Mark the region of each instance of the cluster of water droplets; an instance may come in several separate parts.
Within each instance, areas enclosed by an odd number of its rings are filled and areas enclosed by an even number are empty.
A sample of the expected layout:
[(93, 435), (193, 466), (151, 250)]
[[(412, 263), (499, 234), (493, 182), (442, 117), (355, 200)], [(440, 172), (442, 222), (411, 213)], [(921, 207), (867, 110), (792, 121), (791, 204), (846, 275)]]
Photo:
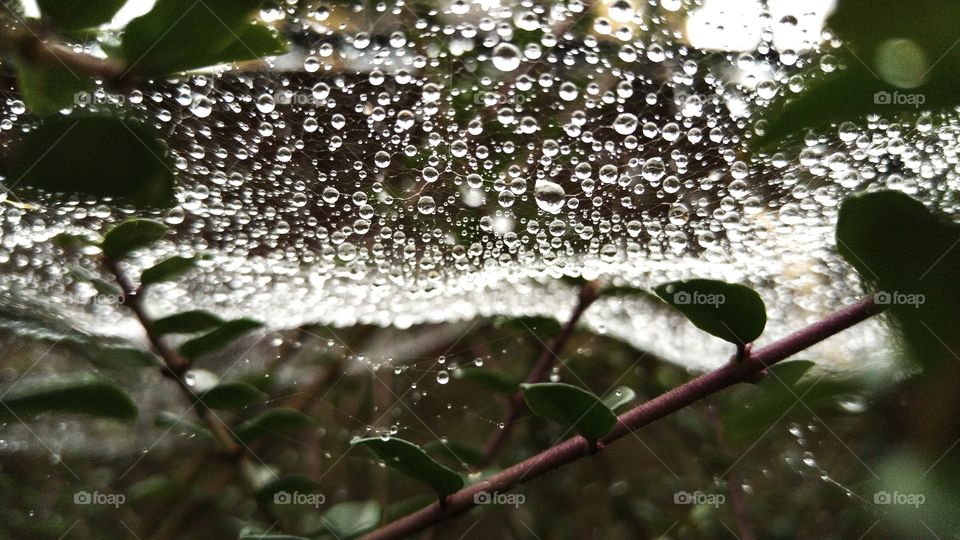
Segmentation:
[[(278, 329), (312, 321), (345, 326), (362, 322), (402, 327), (498, 314), (566, 316), (575, 296), (558, 278), (569, 275), (647, 288), (674, 279), (708, 276), (757, 287), (769, 307), (768, 334), (777, 337), (856, 298), (858, 282), (833, 251), (833, 228), (837, 204), (847, 193), (886, 185), (907, 191), (949, 212), (956, 206), (957, 121), (953, 115), (931, 116), (906, 124), (876, 118), (822, 132), (773, 155), (751, 156), (744, 143), (756, 134), (758, 116), (775, 98), (803, 91), (805, 68), (835, 71), (837, 40), (826, 32), (804, 35), (806, 49), (779, 48), (775, 36), (795, 28), (805, 9), (787, 15), (757, 14), (765, 28), (755, 49), (735, 52), (699, 49), (683, 22), (700, 8), (682, 0), (502, 4), (457, 0), (431, 8), (404, 2), (337, 5), (294, 1), (267, 4), (259, 16), (293, 38), (294, 51), (259, 68), (228, 69), (147, 84), (123, 97), (100, 90), (86, 109), (120, 106), (159, 128), (171, 145), (178, 182), (178, 206), (155, 216), (171, 226), (175, 234), (132, 262), (131, 273), (174, 253), (207, 253), (199, 271), (179, 283), (157, 286), (146, 302), (159, 315), (193, 306), (259, 318)], [(63, 310), (94, 328), (129, 320), (117, 307), (92, 302), (95, 290), (67, 276), (67, 261), (93, 266), (89, 254), (65, 255), (48, 241), (63, 230), (99, 233), (128, 214), (103, 202), (77, 198), (28, 208), (1, 204), (3, 292)], [(603, 301), (585, 317), (589, 326), (693, 367), (709, 367), (724, 362), (730, 351), (646, 299)], [(820, 351), (838, 363), (879, 346), (879, 328), (867, 324)], [(29, 126), (22, 102), (10, 88), (3, 96), (0, 126), (7, 139)], [(121, 333), (133, 323), (110, 326)]]

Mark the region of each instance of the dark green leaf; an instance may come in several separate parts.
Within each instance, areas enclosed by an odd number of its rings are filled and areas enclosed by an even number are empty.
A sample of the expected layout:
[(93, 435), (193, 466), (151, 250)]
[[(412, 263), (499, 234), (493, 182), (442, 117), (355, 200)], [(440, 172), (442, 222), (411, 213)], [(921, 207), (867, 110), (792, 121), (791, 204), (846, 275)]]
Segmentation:
[(65, 30), (76, 30), (98, 26), (111, 21), (113, 17), (126, 2), (126, 0), (36, 0), (44, 18), (50, 21), (55, 27)]
[(758, 294), (746, 286), (711, 280), (694, 279), (689, 281), (673, 282), (658, 286), (655, 290), (659, 297), (682, 313), (697, 327), (717, 337), (738, 345), (749, 344), (762, 334), (766, 323), (766, 315), (764, 303)]
[(875, 301), (886, 307), (906, 345), (907, 352), (923, 366), (945, 365), (956, 361), (952, 351), (960, 350), (960, 291), (955, 282), (960, 272), (960, 226), (945, 217), (933, 214), (919, 202), (900, 192), (881, 191), (849, 197), (840, 205), (836, 236), (837, 250), (851, 264), (874, 292)]
[(334, 506), (323, 515), (322, 522), (325, 530), (337, 538), (346, 540), (357, 537), (376, 528), (380, 524), (381, 512), (380, 505), (374, 501), (357, 501), (340, 503)]
[(235, 435), (242, 443), (249, 443), (263, 436), (272, 436), (296, 431), (314, 425), (314, 421), (299, 411), (289, 408), (277, 408), (266, 411), (239, 425), (235, 430)]
[(624, 386), (618, 388), (603, 398), (603, 403), (613, 412), (636, 399), (636, 393), (631, 388)]
[(52, 115), (63, 109), (73, 107), (82, 96), (81, 92), (86, 92), (93, 86), (93, 82), (87, 78), (73, 72), (59, 62), (39, 63), (20, 58), (16, 63), (17, 83), (24, 102), (30, 112), (39, 115)]
[(518, 390), (519, 381), (507, 374), (489, 369), (481, 368), (466, 368), (455, 371), (455, 377), (459, 380), (472, 381), (490, 390), (501, 393), (512, 394)]
[(171, 498), (179, 493), (179, 489), (173, 480), (165, 476), (153, 476), (137, 483), (124, 490), (131, 500), (136, 501), (150, 501), (163, 500)]
[(174, 334), (192, 334), (202, 332), (219, 326), (223, 324), (223, 320), (215, 315), (203, 310), (194, 310), (172, 315), (155, 320), (152, 324), (152, 330), (159, 335)]
[(133, 421), (137, 415), (137, 408), (129, 396), (110, 380), (97, 376), (86, 375), (69, 379), (54, 379), (20, 383), (13, 386), (0, 401), (0, 421), (7, 422), (19, 419), (25, 420), (42, 413), (49, 412), (86, 415), (128, 422)]
[(80, 249), (87, 246), (94, 245), (98, 243), (94, 241), (85, 235), (75, 234), (64, 232), (65, 233), (60, 233), (51, 238), (51, 242), (58, 247), (65, 250), (73, 250)]
[(141, 278), (141, 284), (144, 286), (154, 284), (160, 282), (174, 280), (195, 267), (196, 263), (195, 259), (191, 257), (174, 256), (164, 260), (149, 268), (143, 271)]
[(119, 224), (107, 232), (102, 243), (102, 249), (105, 256), (109, 259), (116, 261), (125, 258), (133, 251), (151, 246), (166, 235), (168, 228), (160, 222), (146, 219), (130, 219)]
[(2, 171), (7, 177), (7, 185), (12, 188), (36, 188), (53, 195), (76, 194), (101, 198), (108, 197), (139, 208), (166, 208), (174, 203), (174, 185), (173, 168), (166, 145), (159, 139), (152, 129), (131, 120), (102, 116), (73, 115), (51, 117), (12, 145), (2, 164)]
[[(133, 20), (126, 26), (122, 39), (123, 55), (131, 69), (138, 73), (153, 76), (160, 76), (202, 67), (234, 59), (220, 56), (227, 52), (235, 53), (238, 47), (249, 57), (250, 52), (242, 45), (236, 43), (238, 35), (246, 35), (251, 17), (260, 4), (260, 0), (206, 0), (201, 3), (190, 0), (159, 0), (150, 12)], [(263, 46), (262, 35), (257, 35), (242, 41), (251, 48)]]
[(484, 458), (483, 451), (480, 449), (459, 441), (447, 441), (433, 440), (423, 446), (424, 450), (430, 454), (444, 456), (458, 464), (464, 463), (472, 465), (476, 465), (482, 462)]
[(188, 359), (195, 360), (201, 357), (221, 350), (243, 335), (262, 326), (262, 323), (248, 319), (238, 319), (225, 322), (215, 329), (207, 333), (190, 340), (180, 346), (180, 353)]
[(274, 56), (286, 53), (289, 47), (287, 41), (275, 30), (260, 24), (249, 24), (245, 29), (241, 27), (238, 31), (239, 38), (234, 39), (227, 47), (218, 53), (202, 61), (202, 65), (211, 65), (254, 60), (267, 56)]
[(78, 349), (87, 360), (98, 367), (111, 369), (118, 368), (132, 368), (159, 367), (162, 363), (156, 356), (149, 352), (137, 348), (127, 347), (98, 346), (88, 343)]
[(266, 399), (267, 395), (251, 385), (240, 382), (233, 382), (220, 384), (203, 393), (199, 397), (200, 401), (207, 407), (212, 409), (233, 410), (240, 410), (248, 406), (253, 403)]
[(410, 442), (401, 439), (393, 438), (386, 440), (376, 437), (357, 440), (353, 442), (351, 446), (363, 446), (369, 449), (374, 455), (388, 466), (413, 479), (429, 485), (441, 496), (449, 495), (463, 488), (463, 481), (460, 475), (429, 457), (420, 447)]
[[(321, 493), (320, 486), (317, 482), (304, 475), (290, 475), (273, 480), (257, 490), (255, 497), (262, 504), (276, 504), (280, 505), (295, 504), (311, 504), (320, 507), (325, 501), (325, 496)], [(301, 503), (299, 499), (294, 499), (292, 494), (310, 495)]]
[(595, 441), (607, 435), (616, 425), (617, 417), (597, 396), (583, 389), (563, 383), (538, 383), (534, 384), (522, 384), (521, 389), (528, 408), (535, 414), (571, 428), (588, 440)]
[(160, 413), (155, 417), (155, 426), (176, 429), (193, 434), (212, 443), (216, 441), (215, 437), (206, 427), (199, 424), (188, 419), (183, 415), (165, 411)]

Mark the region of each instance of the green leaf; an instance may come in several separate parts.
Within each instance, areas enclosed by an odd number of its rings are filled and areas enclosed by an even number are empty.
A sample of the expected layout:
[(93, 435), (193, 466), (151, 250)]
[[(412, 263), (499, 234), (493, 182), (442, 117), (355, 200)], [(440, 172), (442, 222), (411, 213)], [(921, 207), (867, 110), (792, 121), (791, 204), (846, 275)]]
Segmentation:
[(766, 315), (764, 303), (758, 294), (746, 286), (711, 280), (695, 279), (687, 281), (673, 282), (658, 286), (655, 290), (659, 297), (682, 313), (697, 327), (717, 337), (738, 345), (744, 345), (752, 342), (763, 333), (766, 322)]
[(41, 63), (33, 62), (24, 58), (19, 58), (15, 65), (17, 76), (17, 84), (24, 102), (30, 112), (39, 115), (53, 115), (63, 109), (71, 108), (77, 103), (80, 93), (88, 91), (93, 85), (92, 81), (72, 71), (58, 62)]
[(622, 298), (632, 298), (630, 297), (640, 298), (655, 299), (656, 295), (645, 289), (637, 287), (614, 285), (607, 285), (600, 289), (598, 293), (598, 297), (603, 298), (613, 297)]
[(162, 365), (161, 361), (152, 353), (132, 347), (102, 347), (88, 343), (78, 349), (87, 361), (99, 367), (111, 369), (122, 368), (133, 368), (158, 367)]
[(441, 496), (446, 496), (456, 492), (463, 487), (463, 479), (457, 473), (429, 457), (420, 447), (410, 442), (393, 437), (387, 440), (376, 437), (357, 440), (351, 443), (352, 446), (363, 446), (369, 449), (374, 456), (381, 460), (388, 466), (407, 476), (430, 486)]
[(306, 495), (314, 495), (305, 504), (323, 505), (325, 497), (320, 490), (320, 484), (305, 475), (288, 475), (271, 481), (256, 491), (255, 497), (262, 505), (273, 504), (285, 505), (300, 502), (288, 496), (296, 493)]
[(289, 408), (277, 408), (266, 411), (239, 425), (234, 432), (237, 439), (244, 443), (249, 443), (263, 436), (272, 436), (296, 431), (314, 425), (314, 421), (299, 411)]
[(222, 410), (240, 410), (256, 402), (261, 401), (267, 397), (265, 393), (249, 384), (241, 382), (233, 382), (220, 384), (203, 393), (199, 397), (200, 401), (208, 408)]
[(25, 420), (36, 415), (47, 412), (85, 415), (113, 419), (124, 422), (131, 422), (137, 417), (137, 407), (128, 395), (112, 381), (99, 376), (85, 375), (68, 379), (52, 379), (14, 384), (0, 401), (0, 421), (7, 422), (19, 419)]
[(287, 41), (275, 29), (259, 24), (249, 24), (245, 29), (241, 27), (238, 31), (239, 38), (234, 39), (225, 49), (203, 61), (202, 65), (211, 65), (254, 60), (264, 57), (285, 54), (289, 48)]
[[(131, 69), (138, 73), (153, 76), (160, 76), (230, 61), (241, 51), (247, 59), (252, 53), (258, 54), (265, 45), (263, 32), (250, 30), (250, 18), (261, 2), (257, 0), (206, 0), (201, 3), (190, 0), (158, 0), (150, 12), (133, 20), (126, 26), (122, 39), (122, 49), (123, 55)], [(240, 45), (237, 36), (242, 36)], [(248, 32), (256, 33), (247, 36)]]
[(159, 335), (176, 334), (192, 334), (202, 332), (219, 326), (223, 324), (223, 320), (217, 316), (206, 311), (200, 310), (192, 310), (154, 320), (151, 326), (152, 330)]
[(126, 0), (37, 0), (37, 4), (44, 18), (50, 21), (55, 27), (65, 30), (76, 30), (98, 26), (111, 21), (114, 16), (126, 2)]
[(129, 119), (74, 114), (76, 115), (50, 117), (13, 144), (0, 165), (0, 170), (7, 178), (6, 184), (12, 188), (37, 188), (53, 196), (77, 195), (101, 198), (109, 197), (141, 209), (170, 207), (175, 202), (173, 168), (167, 147), (158, 137), (153, 129)]
[(605, 437), (616, 425), (618, 417), (597, 396), (583, 389), (563, 383), (538, 383), (534, 384), (522, 384), (521, 389), (528, 408), (535, 414), (571, 428), (590, 441), (595, 441)]
[(381, 512), (380, 505), (374, 501), (357, 501), (340, 503), (334, 506), (323, 515), (322, 522), (325, 530), (336, 538), (345, 540), (357, 537), (376, 528), (380, 524)]
[(445, 441), (435, 440), (429, 442), (424, 445), (423, 449), (430, 454), (437, 455), (441, 455), (459, 464), (464, 463), (471, 465), (476, 465), (482, 462), (484, 458), (483, 450), (462, 442), (456, 441)]
[(164, 411), (157, 414), (155, 418), (154, 424), (159, 427), (164, 427), (174, 429), (179, 429), (193, 434), (212, 443), (217, 442), (212, 433), (204, 426), (188, 419), (183, 415), (179, 415), (168, 411)]
[(145, 286), (165, 281), (170, 281), (176, 279), (196, 266), (196, 260), (192, 257), (175, 256), (164, 260), (149, 268), (143, 271), (141, 278), (141, 285)]
[(64, 232), (58, 234), (51, 238), (51, 242), (58, 247), (65, 250), (75, 250), (83, 248), (87, 246), (99, 244), (85, 235)]
[(118, 285), (107, 281), (94, 275), (82, 267), (77, 266), (73, 266), (68, 269), (69, 274), (76, 280), (90, 283), (97, 291), (100, 295), (117, 297), (119, 299), (123, 297), (123, 292)]
[(960, 288), (956, 287), (956, 278), (960, 273), (960, 227), (944, 216), (933, 214), (921, 203), (900, 192), (880, 191), (849, 197), (842, 202), (839, 210), (836, 234), (837, 250), (854, 267), (873, 292), (876, 303), (885, 306), (906, 346), (906, 352), (924, 368), (955, 363), (954, 351), (960, 350)]
[(248, 319), (236, 319), (224, 323), (212, 331), (192, 339), (181, 345), (179, 349), (180, 353), (188, 359), (195, 360), (203, 356), (222, 350), (244, 334), (261, 327), (262, 323)]
[(625, 386), (621, 386), (602, 399), (603, 403), (613, 412), (636, 399), (636, 393), (630, 388)]
[(512, 394), (516, 392), (520, 383), (511, 376), (501, 372), (483, 368), (465, 368), (456, 371), (455, 376), (457, 380), (472, 381), (490, 390), (501, 393)]
[(107, 232), (101, 245), (104, 255), (109, 259), (117, 261), (127, 257), (133, 251), (151, 246), (164, 237), (169, 230), (165, 225), (156, 221), (145, 219), (129, 219), (117, 225)]
[(124, 490), (129, 496), (132, 501), (152, 501), (165, 500), (173, 497), (180, 493), (175, 481), (165, 476), (157, 476), (150, 477), (135, 484)]

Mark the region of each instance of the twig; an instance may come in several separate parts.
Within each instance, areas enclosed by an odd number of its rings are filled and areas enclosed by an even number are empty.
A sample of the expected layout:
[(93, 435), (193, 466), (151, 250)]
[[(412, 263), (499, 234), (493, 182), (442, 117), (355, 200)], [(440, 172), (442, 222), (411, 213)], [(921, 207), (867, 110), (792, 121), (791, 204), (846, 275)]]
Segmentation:
[[(576, 326), (583, 314), (598, 297), (599, 285), (595, 282), (590, 282), (583, 285), (578, 296), (578, 301), (570, 317), (556, 337), (545, 347), (538, 360), (526, 378), (526, 383), (536, 383), (541, 382), (546, 378), (559, 354), (571, 337)], [(509, 408), (500, 423), (503, 427), (494, 431), (485, 445), (483, 458), (479, 464), (479, 468), (484, 468), (490, 463), (511, 433), (520, 415), (525, 409), (525, 402), (522, 395), (519, 391), (512, 396)]]
[[(703, 375), (630, 410), (619, 417), (617, 425), (603, 440), (604, 444), (609, 444), (632, 432), (730, 386), (749, 380), (773, 365), (881, 312), (884, 307), (875, 305), (872, 298), (867, 298), (834, 313), (819, 322), (756, 350), (741, 362), (730, 362), (720, 368)], [(441, 509), (437, 503), (399, 519), (364, 536), (364, 540), (382, 540), (406, 537), (441, 522), (465, 513), (476, 504), (474, 498), (479, 492), (504, 492), (590, 454), (590, 445), (583, 437), (575, 436), (486, 479), (470, 486), (448, 497), (445, 509)]]

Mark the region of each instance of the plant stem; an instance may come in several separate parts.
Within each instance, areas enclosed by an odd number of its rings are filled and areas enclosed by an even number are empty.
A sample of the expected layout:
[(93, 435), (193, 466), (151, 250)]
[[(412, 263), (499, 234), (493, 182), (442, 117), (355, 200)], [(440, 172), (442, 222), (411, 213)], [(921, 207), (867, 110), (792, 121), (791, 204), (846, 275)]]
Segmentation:
[[(580, 289), (577, 303), (570, 317), (556, 337), (546, 346), (525, 380), (528, 384), (541, 382), (547, 377), (559, 354), (571, 337), (576, 326), (583, 314), (598, 297), (599, 289), (599, 284), (595, 282), (590, 282), (583, 285)], [(496, 454), (509, 437), (520, 415), (526, 408), (522, 393), (517, 391), (511, 399), (509, 408), (503, 417), (500, 423), (503, 427), (494, 431), (485, 445), (483, 458), (478, 465), (480, 469), (484, 468), (492, 461)]]
[[(735, 384), (751, 380), (771, 366), (881, 312), (884, 306), (878, 306), (869, 297), (836, 312), (818, 322), (752, 352), (740, 362), (730, 362), (632, 409), (620, 416), (614, 430), (603, 439), (603, 444), (609, 444), (630, 433), (686, 407), (697, 401)], [(441, 522), (465, 513), (475, 505), (474, 498), (479, 492), (504, 492), (590, 454), (590, 445), (583, 437), (575, 436), (490, 477), (466, 488), (448, 497), (446, 508), (442, 509), (436, 503), (397, 520), (364, 536), (364, 540), (382, 540), (406, 537)]]

